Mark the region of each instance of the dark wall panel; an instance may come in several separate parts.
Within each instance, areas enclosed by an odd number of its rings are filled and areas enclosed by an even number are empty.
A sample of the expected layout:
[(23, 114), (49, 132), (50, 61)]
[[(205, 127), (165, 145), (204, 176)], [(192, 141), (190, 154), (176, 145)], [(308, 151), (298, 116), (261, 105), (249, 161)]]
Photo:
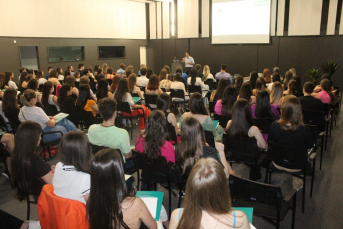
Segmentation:
[[(175, 57), (175, 39), (164, 39), (163, 41), (162, 39), (163, 45), (163, 64), (162, 68), (164, 65), (168, 65), (171, 69), (171, 64)], [(161, 69), (160, 67), (160, 69), (156, 69), (156, 73), (159, 73)]]
[(148, 66), (152, 68), (154, 72), (155, 73), (159, 73), (159, 72), (163, 65), (162, 54), (162, 41), (160, 40), (151, 40), (149, 41), (148, 52)]
[(278, 55), (279, 41), (279, 37), (272, 37), (271, 40), (271, 46), (270, 44), (262, 45), (264, 44), (260, 45), (257, 46), (258, 50), (257, 62), (257, 69), (251, 69), (251, 71), (256, 71), (262, 73), (265, 68), (273, 69), (276, 66), (278, 66)]
[[(21, 65), (19, 53), (19, 46), (38, 46), (39, 61), (41, 69), (46, 72), (48, 67), (50, 66), (54, 68), (61, 67), (65, 70), (68, 65), (72, 65), (76, 71), (78, 63), (84, 63), (86, 67), (90, 66), (95, 67), (93, 65), (105, 63), (117, 70), (121, 61), (127, 65), (133, 65), (135, 68), (135, 72), (138, 71), (140, 61), (139, 46), (147, 46), (147, 40), (132, 40), (110, 39), (91, 39), (45, 38), (22, 38), (0, 37), (0, 47), (1, 53), (0, 60), (0, 72), (6, 71), (10, 71), (14, 72), (16, 77), (19, 75), (19, 69)], [(68, 62), (48, 63), (48, 53), (47, 49), (52, 46), (85, 46), (85, 60), (78, 62)], [(105, 60), (98, 60), (98, 46), (126, 46), (126, 58), (111, 59)], [(15, 39), (17, 43), (13, 43)]]

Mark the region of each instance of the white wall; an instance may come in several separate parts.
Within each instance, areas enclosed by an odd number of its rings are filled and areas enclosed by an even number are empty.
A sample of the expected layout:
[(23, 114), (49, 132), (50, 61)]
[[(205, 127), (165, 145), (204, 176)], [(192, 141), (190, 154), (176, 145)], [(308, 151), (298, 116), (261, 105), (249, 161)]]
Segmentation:
[(122, 0), (25, 0), (0, 0), (1, 17), (0, 22), (0, 36), (29, 37), (55, 37), (78, 38), (105, 38), (138, 39), (146, 39), (146, 16), (145, 3)]

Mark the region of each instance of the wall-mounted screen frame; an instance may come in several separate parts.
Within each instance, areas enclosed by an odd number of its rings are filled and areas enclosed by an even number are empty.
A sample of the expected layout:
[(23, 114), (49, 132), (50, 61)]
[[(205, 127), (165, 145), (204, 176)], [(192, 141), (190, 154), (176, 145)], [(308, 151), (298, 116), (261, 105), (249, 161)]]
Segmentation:
[(125, 46), (98, 46), (98, 59), (111, 59), (124, 58), (126, 57), (126, 53)]
[(66, 62), (81, 61), (85, 60), (85, 57), (84, 46), (56, 46), (52, 47), (48, 47), (48, 61), (49, 63), (56, 62)]

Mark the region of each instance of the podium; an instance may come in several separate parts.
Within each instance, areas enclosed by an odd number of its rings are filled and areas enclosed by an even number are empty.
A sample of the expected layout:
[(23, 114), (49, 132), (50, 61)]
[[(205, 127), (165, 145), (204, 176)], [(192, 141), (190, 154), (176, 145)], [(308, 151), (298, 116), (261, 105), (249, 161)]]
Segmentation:
[(171, 65), (171, 70), (172, 74), (175, 74), (176, 72), (176, 68), (180, 66), (181, 68), (182, 69), (183, 69), (183, 65), (185, 64), (181, 64), (180, 60), (173, 60), (172, 64)]

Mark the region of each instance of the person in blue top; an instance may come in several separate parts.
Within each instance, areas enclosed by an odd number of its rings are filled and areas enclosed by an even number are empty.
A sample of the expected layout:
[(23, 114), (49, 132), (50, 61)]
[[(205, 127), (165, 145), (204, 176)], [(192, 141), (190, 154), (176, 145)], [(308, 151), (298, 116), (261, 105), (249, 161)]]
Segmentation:
[(215, 159), (210, 158), (199, 160), (192, 169), (187, 182), (186, 188), (186, 192), (184, 200), (184, 208), (179, 208), (173, 211), (170, 222), (169, 229), (191, 229), (206, 228), (229, 229), (233, 228), (248, 229), (251, 227), (247, 217), (244, 212), (231, 210), (231, 199), (226, 176), (222, 167)]
[(232, 76), (228, 73), (226, 71), (227, 66), (226, 64), (222, 64), (221, 67), (221, 71), (219, 72), (215, 75), (215, 79), (218, 81), (222, 78), (224, 78), (228, 80), (229, 84), (232, 84)]
[(181, 61), (181, 63), (185, 63), (185, 72), (188, 76), (191, 69), (195, 64), (193, 57), (190, 56), (188, 50), (186, 53), (185, 51), (185, 56)]

